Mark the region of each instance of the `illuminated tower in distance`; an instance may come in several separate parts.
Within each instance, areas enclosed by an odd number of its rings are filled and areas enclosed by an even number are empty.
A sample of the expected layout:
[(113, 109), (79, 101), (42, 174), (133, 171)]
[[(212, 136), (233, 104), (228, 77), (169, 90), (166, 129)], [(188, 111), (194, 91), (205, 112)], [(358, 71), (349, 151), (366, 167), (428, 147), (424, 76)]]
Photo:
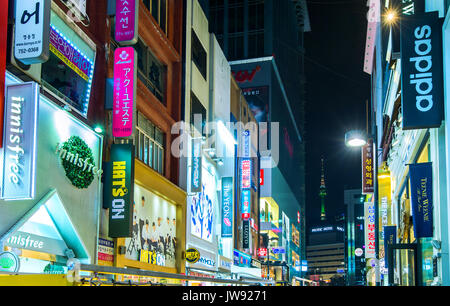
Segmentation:
[(324, 173), (324, 160), (322, 156), (321, 163), (322, 161), (321, 178), (321, 182), (319, 190), (319, 196), (321, 199), (321, 217), (320, 215), (321, 221), (326, 221), (325, 202), (325, 198), (327, 194), (326, 191)]

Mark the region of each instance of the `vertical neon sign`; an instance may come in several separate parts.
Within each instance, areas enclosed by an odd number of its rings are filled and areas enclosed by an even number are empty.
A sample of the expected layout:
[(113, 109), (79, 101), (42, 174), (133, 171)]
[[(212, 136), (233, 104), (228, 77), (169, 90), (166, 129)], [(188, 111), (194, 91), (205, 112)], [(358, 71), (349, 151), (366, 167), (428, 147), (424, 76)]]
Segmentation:
[(126, 47), (122, 48), (116, 48), (114, 56), (114, 95), (112, 131), (113, 133), (113, 137), (128, 137), (132, 136), (134, 129), (134, 116), (136, 88), (136, 73), (137, 69), (136, 64), (137, 62), (135, 49), (131, 47)]
[(116, 8), (115, 31), (115, 39), (119, 44), (124, 45), (131, 45), (135, 44), (138, 40), (138, 20), (139, 4), (139, 0), (116, 0)]

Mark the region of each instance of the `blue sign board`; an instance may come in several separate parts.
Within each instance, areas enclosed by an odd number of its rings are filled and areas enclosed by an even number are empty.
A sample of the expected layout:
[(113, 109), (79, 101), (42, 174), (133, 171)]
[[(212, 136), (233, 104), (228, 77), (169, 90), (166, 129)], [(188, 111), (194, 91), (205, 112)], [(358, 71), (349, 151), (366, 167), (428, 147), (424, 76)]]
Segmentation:
[(191, 174), (191, 192), (193, 192), (197, 193), (202, 191), (202, 161), (201, 148), (202, 144), (201, 143), (201, 139), (193, 139), (192, 142), (192, 151)]
[(432, 187), (433, 189), (432, 180), (432, 162), (428, 163), (409, 164), (410, 175), (411, 195), (411, 200), (414, 234), (416, 238), (433, 237), (433, 196)]

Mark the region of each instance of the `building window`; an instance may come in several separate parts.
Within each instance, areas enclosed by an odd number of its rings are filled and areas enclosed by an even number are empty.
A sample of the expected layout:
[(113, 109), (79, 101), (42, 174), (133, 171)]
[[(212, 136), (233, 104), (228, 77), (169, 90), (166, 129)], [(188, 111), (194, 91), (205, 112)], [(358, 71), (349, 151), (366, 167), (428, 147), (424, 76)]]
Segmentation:
[(143, 3), (146, 8), (157, 22), (161, 29), (166, 33), (167, 29), (167, 19), (168, 13), (167, 0), (143, 0)]
[(228, 55), (230, 61), (234, 60), (241, 59), (244, 57), (244, 35), (242, 34), (234, 35), (236, 34), (230, 34), (229, 37)]
[[(202, 104), (196, 96), (191, 92), (191, 111), (190, 120), (191, 124), (201, 135), (205, 135), (205, 131), (204, 131), (206, 123), (207, 117), (206, 110), (203, 106)], [(200, 122), (196, 122), (195, 117), (197, 115), (201, 115), (201, 120)]]
[(138, 112), (137, 128), (136, 139), (136, 157), (144, 163), (159, 173), (164, 175), (164, 167), (165, 145), (165, 137), (164, 133), (151, 122), (140, 113)]
[(200, 41), (194, 31), (192, 31), (192, 35), (191, 36), (192, 38), (191, 42), (192, 56), (192, 60), (197, 67), (204, 78), (205, 80), (207, 79), (206, 74), (207, 76), (207, 54)]
[(138, 57), (138, 77), (155, 96), (162, 104), (166, 105), (165, 96), (165, 83), (167, 71), (167, 67), (157, 60), (156, 58), (149, 48), (139, 39), (138, 43), (135, 46)]

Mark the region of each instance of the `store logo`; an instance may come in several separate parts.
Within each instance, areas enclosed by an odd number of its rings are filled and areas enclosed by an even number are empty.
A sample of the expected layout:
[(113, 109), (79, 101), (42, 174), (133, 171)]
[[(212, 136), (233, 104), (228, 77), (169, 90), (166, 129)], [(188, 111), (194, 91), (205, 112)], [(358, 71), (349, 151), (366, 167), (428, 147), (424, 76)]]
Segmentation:
[(200, 263), (207, 266), (214, 267), (216, 263), (215, 262), (214, 260), (205, 258), (203, 257), (199, 257), (201, 258), (197, 261)]
[(92, 151), (84, 141), (79, 136), (71, 136), (67, 141), (62, 144), (57, 144), (55, 153), (59, 155), (67, 177), (72, 183), (76, 187), (80, 189), (88, 188), (94, 179), (95, 176), (101, 177), (103, 170), (100, 169), (95, 165), (94, 158)]
[(185, 259), (190, 263), (195, 263), (199, 261), (200, 257), (200, 252), (196, 249), (194, 248), (190, 248), (186, 250), (186, 252)]
[(253, 70), (247, 71), (249, 70), (241, 70), (236, 72), (232, 72), (232, 73), (234, 77), (237, 82), (242, 83), (248, 81), (248, 82), (252, 82), (255, 76), (256, 72), (260, 71), (261, 69), (261, 67), (260, 66), (256, 66)]
[(25, 237), (19, 234), (20, 235), (15, 235), (8, 238), (6, 242), (6, 244), (21, 248), (28, 248), (43, 249), (44, 247), (44, 242), (40, 240), (36, 240), (35, 238), (31, 239), (30, 238), (30, 234)]
[(20, 259), (14, 253), (10, 252), (2, 252), (4, 253), (0, 253), (0, 271), (9, 272), (18, 272), (20, 267)]
[(429, 95), (433, 89), (432, 68), (432, 46), (430, 37), (432, 33), (431, 27), (427, 25), (421, 27), (417, 27), (414, 32), (415, 38), (416, 38), (414, 52), (419, 56), (408, 59), (410, 62), (416, 63), (414, 64), (416, 74), (410, 74), (410, 84), (415, 86), (416, 94), (416, 106), (419, 111), (426, 112), (430, 110), (433, 106), (433, 95)]
[(123, 197), (128, 194), (128, 190), (126, 187), (126, 161), (113, 161), (112, 178), (112, 196), (116, 199), (113, 199), (112, 204), (112, 214), (111, 219), (125, 219), (125, 200)]

